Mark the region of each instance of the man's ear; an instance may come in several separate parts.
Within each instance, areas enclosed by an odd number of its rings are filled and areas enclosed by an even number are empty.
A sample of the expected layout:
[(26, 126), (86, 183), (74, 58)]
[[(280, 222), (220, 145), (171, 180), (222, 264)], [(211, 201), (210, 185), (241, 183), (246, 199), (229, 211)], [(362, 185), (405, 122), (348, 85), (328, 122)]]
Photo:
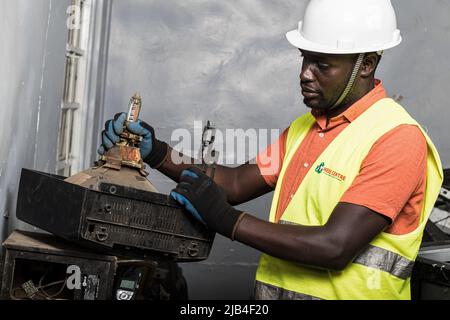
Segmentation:
[(361, 77), (366, 78), (372, 76), (377, 68), (380, 57), (377, 53), (373, 52), (371, 53), (367, 53), (364, 58), (361, 67)]

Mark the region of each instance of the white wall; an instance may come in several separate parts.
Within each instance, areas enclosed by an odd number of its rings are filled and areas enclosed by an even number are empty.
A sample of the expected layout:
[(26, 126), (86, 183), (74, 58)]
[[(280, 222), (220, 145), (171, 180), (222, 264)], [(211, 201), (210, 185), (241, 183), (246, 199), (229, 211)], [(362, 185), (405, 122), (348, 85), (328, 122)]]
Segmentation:
[(63, 91), (65, 56), (65, 46), (67, 34), (66, 21), (66, 10), (70, 0), (0, 0), (0, 37), (1, 41), (0, 52), (0, 169), (0, 239), (4, 239), (13, 227), (20, 227), (24, 224), (16, 221), (15, 212), (17, 192), (22, 167), (48, 172), (54, 172), (56, 167), (56, 153), (61, 100)]

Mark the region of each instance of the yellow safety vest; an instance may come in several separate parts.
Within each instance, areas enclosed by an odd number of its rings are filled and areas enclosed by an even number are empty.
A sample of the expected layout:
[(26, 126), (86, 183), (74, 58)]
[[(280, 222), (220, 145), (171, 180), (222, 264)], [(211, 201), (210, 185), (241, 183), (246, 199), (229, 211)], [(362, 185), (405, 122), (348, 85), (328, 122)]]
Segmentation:
[[(382, 232), (343, 271), (320, 270), (262, 254), (257, 271), (255, 298), (260, 299), (410, 299), (410, 280), (412, 268), (420, 247), (424, 228), (439, 193), (443, 178), (441, 163), (437, 150), (428, 136), (414, 119), (398, 104), (388, 97), (376, 103), (354, 121), (334, 139), (313, 165), (300, 185), (278, 223), (297, 224), (308, 226), (324, 226), (332, 212), (359, 172), (361, 164), (375, 142), (388, 131), (402, 124), (413, 124), (419, 127), (427, 140), (428, 148), (426, 189), (424, 199), (424, 203), (419, 226), (412, 232), (402, 235), (395, 235)], [(293, 156), (315, 121), (312, 115), (308, 113), (300, 117), (290, 125), (286, 143), (286, 154), (275, 191), (270, 214), (270, 221), (274, 222), (281, 188), (286, 170)]]

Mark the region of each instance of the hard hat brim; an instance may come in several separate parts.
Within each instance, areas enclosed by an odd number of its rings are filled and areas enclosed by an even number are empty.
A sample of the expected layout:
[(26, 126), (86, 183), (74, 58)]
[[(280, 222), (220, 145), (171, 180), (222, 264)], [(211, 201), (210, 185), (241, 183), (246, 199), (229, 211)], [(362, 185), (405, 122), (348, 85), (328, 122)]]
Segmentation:
[(400, 44), (402, 40), (401, 36), (399, 35), (390, 42), (382, 45), (372, 47), (350, 48), (342, 48), (326, 46), (310, 41), (301, 35), (302, 34), (296, 29), (286, 33), (286, 37), (289, 42), (294, 46), (298, 48), (303, 50), (322, 53), (329, 54), (355, 54), (360, 53), (375, 52), (389, 49), (394, 47)]

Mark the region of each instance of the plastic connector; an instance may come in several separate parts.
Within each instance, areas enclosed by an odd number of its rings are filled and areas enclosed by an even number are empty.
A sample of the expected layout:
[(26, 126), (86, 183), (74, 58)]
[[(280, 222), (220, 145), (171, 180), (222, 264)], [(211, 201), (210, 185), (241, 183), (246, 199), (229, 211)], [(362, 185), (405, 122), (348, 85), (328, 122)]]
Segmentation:
[(28, 298), (32, 299), (35, 297), (39, 290), (38, 289), (34, 284), (32, 280), (30, 280), (22, 284), (22, 287), (26, 294)]

